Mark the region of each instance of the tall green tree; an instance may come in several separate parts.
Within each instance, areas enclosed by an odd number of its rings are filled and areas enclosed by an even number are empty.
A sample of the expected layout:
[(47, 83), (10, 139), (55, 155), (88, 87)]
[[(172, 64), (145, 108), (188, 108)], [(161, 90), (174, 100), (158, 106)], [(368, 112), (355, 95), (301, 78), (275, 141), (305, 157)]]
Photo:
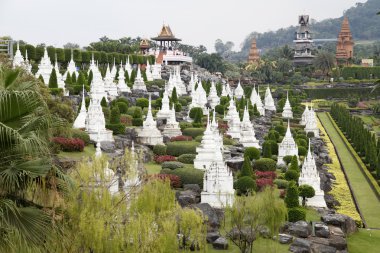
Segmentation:
[(325, 76), (329, 76), (330, 73), (332, 69), (335, 65), (335, 57), (332, 53), (325, 51), (320, 51), (316, 56), (313, 61), (313, 66), (314, 64), (315, 68), (321, 70), (322, 72)]
[(53, 69), (49, 79), (49, 88), (58, 88), (58, 84), (57, 77), (55, 69)]

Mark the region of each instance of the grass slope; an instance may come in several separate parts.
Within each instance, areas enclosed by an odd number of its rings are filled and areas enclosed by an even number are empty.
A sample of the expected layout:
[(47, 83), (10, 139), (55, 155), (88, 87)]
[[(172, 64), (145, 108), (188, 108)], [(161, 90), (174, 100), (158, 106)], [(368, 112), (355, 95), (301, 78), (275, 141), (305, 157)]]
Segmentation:
[(318, 115), (326, 131), (330, 137), (340, 158), (342, 164), (353, 189), (352, 189), (357, 200), (359, 207), (366, 222), (369, 227), (380, 228), (380, 217), (379, 212), (380, 208), (380, 204), (376, 196), (367, 182), (365, 177), (356, 163), (354, 158), (348, 149), (345, 145), (344, 141), (338, 132), (339, 130), (335, 128), (328, 116), (327, 113), (319, 113)]
[(380, 244), (380, 230), (371, 230), (361, 229), (356, 233), (352, 235), (348, 238), (348, 251), (351, 253), (364, 253), (375, 252), (379, 252)]

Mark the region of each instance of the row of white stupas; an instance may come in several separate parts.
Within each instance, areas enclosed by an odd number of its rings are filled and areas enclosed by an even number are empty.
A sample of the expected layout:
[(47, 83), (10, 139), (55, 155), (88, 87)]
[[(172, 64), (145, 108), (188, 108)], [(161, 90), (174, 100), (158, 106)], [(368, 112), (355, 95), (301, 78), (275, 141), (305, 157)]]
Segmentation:
[(308, 105), (306, 105), (305, 110), (302, 115), (300, 123), (301, 125), (305, 125), (305, 129), (304, 129), (306, 133), (313, 132), (315, 137), (319, 137), (319, 129), (317, 123), (316, 114), (311, 104), (310, 109), (309, 109)]
[(168, 86), (168, 90), (169, 94), (172, 94), (173, 89), (176, 88), (177, 95), (181, 96), (187, 94), (187, 90), (185, 85), (180, 75), (180, 67), (179, 65), (174, 67), (174, 72), (170, 71), (169, 79), (167, 84)]
[(224, 161), (222, 153), (223, 149), (223, 141), (218, 129), (218, 125), (215, 119), (215, 112), (214, 110), (212, 122), (209, 119), (209, 115), (208, 113), (207, 126), (200, 145), (196, 150), (197, 154), (194, 163), (194, 167), (197, 169), (205, 170), (203, 182), (203, 190), (201, 193), (201, 203), (207, 203), (216, 208), (223, 208), (232, 205), (234, 200), (233, 177), (232, 173)]
[(14, 56), (12, 64), (13, 68), (19, 67), (24, 68), (27, 72), (32, 73), (31, 68), (32, 70), (32, 66), (30, 63), (28, 57), (28, 53), (26, 49), (25, 52), (25, 60), (21, 53), (20, 49), (19, 48), (19, 42), (17, 42), (17, 47), (16, 52)]
[(231, 99), (229, 104), (228, 111), (224, 118), (228, 124), (228, 129), (227, 134), (231, 136), (231, 138), (238, 140), (244, 147), (252, 147), (261, 148), (258, 141), (255, 136), (254, 128), (249, 116), (248, 107), (246, 106), (244, 110), (243, 116), (243, 120), (240, 122), (240, 117), (236, 107), (234, 99)]

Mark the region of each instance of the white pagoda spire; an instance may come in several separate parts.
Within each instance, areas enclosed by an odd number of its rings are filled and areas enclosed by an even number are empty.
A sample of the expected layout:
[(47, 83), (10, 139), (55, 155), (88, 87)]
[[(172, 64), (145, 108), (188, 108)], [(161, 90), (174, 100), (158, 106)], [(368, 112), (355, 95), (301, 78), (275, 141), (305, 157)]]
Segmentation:
[(306, 103), (306, 106), (301, 118), (301, 120), (299, 124), (302, 125), (306, 125), (306, 122), (309, 111), (308, 105)]
[(259, 141), (256, 139), (255, 134), (254, 128), (252, 123), (250, 120), (248, 109), (248, 106), (246, 106), (244, 110), (243, 119), (243, 121), (241, 123), (241, 128), (240, 135), (241, 135), (240, 139), (240, 143), (245, 147), (252, 147), (261, 148), (259, 144)]
[(14, 56), (12, 66), (13, 64), (13, 68), (18, 67), (24, 67), (25, 61), (24, 63), (24, 59), (19, 48), (19, 43), (17, 40), (17, 47), (16, 52)]
[(181, 128), (180, 130), (179, 124), (176, 120), (176, 118), (174, 105), (173, 103), (172, 107), (169, 119), (168, 119), (163, 131), (163, 135), (172, 138), (170, 137), (174, 137), (182, 135)]
[(287, 96), (285, 104), (283, 109), (282, 116), (283, 118), (287, 119), (291, 119), (293, 118), (293, 114), (291, 106), (289, 101), (288, 94), (288, 90), (287, 92)]
[(213, 109), (220, 103), (220, 99), (218, 95), (217, 94), (216, 85), (215, 87), (215, 83), (216, 82), (212, 81), (210, 91), (208, 98), (209, 103), (212, 109)]
[(306, 120), (305, 132), (307, 133), (312, 132), (314, 133), (314, 137), (319, 137), (319, 129), (317, 123), (316, 114), (314, 110), (313, 109), (312, 104), (310, 110), (307, 115)]
[(265, 116), (265, 110), (263, 106), (259, 91), (259, 85), (257, 89), (257, 94), (256, 107), (261, 116)]
[(113, 58), (113, 65), (111, 71), (111, 75), (113, 80), (115, 80), (117, 72), (117, 70), (115, 58)]
[(163, 143), (163, 138), (161, 133), (158, 129), (156, 125), (156, 121), (153, 118), (151, 107), (151, 96), (149, 93), (149, 99), (148, 112), (145, 121), (143, 122), (143, 126), (142, 130), (138, 133), (138, 139), (139, 137), (141, 143), (148, 145), (152, 145), (161, 144)]
[(74, 72), (77, 78), (79, 74), (76, 68), (75, 62), (74, 61), (73, 50), (71, 50), (71, 58), (68, 65), (67, 70), (64, 74), (63, 76), (65, 81), (67, 77), (68, 72), (69, 73), (71, 74), (69, 75), (73, 75)]
[(159, 119), (169, 119), (171, 115), (170, 104), (169, 96), (168, 94), (167, 85), (165, 84), (162, 101), (161, 100), (162, 105), (160, 110), (157, 112), (156, 117)]
[(126, 85), (125, 80), (125, 73), (123, 67), (122, 60), (119, 68), (118, 83), (117, 88), (120, 93), (126, 92), (130, 93), (131, 92), (130, 88)]
[(83, 85), (82, 92), (82, 100), (80, 112), (74, 122), (73, 127), (74, 128), (80, 129), (81, 128), (85, 128), (86, 126), (86, 122), (87, 112), (85, 104), (85, 98), (84, 94), (85, 94), (84, 90), (84, 86)]
[(44, 55), (40, 62), (40, 63), (38, 66), (38, 70), (34, 77), (38, 78), (41, 75), (44, 81), (45, 85), (49, 85), (48, 84), (53, 67), (53, 66), (48, 55), (47, 48), (45, 47), (44, 51)]
[(270, 87), (269, 89), (269, 84), (268, 84), (265, 95), (264, 103), (266, 111), (267, 110), (272, 111), (276, 111), (276, 107), (275, 107), (273, 98), (271, 92)]
[(131, 89), (136, 90), (140, 90), (147, 91), (146, 86), (141, 74), (140, 65), (138, 65), (137, 74), (135, 78), (134, 85), (133, 83), (133, 88)]
[(256, 104), (258, 95), (256, 92), (255, 83), (251, 93), (250, 100), (253, 107), (255, 104)]
[(298, 147), (293, 138), (290, 129), (290, 124), (288, 119), (288, 124), (286, 133), (282, 141), (279, 145), (278, 156), (277, 164), (279, 165), (283, 165), (285, 164), (283, 158), (286, 156), (294, 156), (294, 155), (298, 157)]
[(239, 80), (237, 88), (234, 90), (234, 94), (236, 98), (241, 99), (244, 95), (244, 91), (241, 85), (240, 80)]

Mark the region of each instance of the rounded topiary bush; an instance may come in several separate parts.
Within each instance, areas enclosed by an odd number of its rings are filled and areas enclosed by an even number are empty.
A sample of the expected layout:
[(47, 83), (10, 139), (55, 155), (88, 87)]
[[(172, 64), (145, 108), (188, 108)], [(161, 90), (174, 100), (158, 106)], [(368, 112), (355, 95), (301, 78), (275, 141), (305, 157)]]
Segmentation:
[(124, 124), (118, 123), (116, 124), (106, 124), (106, 128), (110, 130), (112, 130), (114, 135), (125, 134), (125, 128), (126, 128)]
[(71, 129), (71, 134), (72, 138), (80, 139), (84, 141), (85, 145), (88, 145), (90, 141), (90, 137), (89, 137), (88, 133), (87, 133), (84, 131), (77, 129)]
[(135, 126), (143, 126), (143, 119), (141, 118), (133, 118), (132, 121), (132, 125)]
[(194, 160), (196, 156), (195, 154), (183, 154), (178, 157), (178, 161), (185, 164), (193, 164)]
[(183, 130), (188, 128), (192, 128), (192, 123), (188, 122), (180, 122), (179, 125), (181, 129), (182, 132)]
[(195, 141), (200, 143), (202, 140), (203, 136), (197, 136), (195, 139)]
[(275, 183), (279, 189), (286, 189), (288, 186), (289, 182), (287, 180), (279, 179), (275, 179), (274, 181), (274, 185)]
[(178, 157), (179, 156), (183, 154), (196, 154), (196, 148), (199, 144), (198, 142), (192, 141), (182, 141), (180, 142), (171, 142), (167, 144), (167, 154), (170, 155)]
[(187, 128), (183, 130), (183, 135), (190, 136), (194, 139), (198, 136), (204, 135), (203, 134), (205, 130), (204, 128)]
[(289, 155), (284, 157), (283, 156), (283, 160), (287, 166), (290, 162), (291, 164), (292, 158), (294, 156)]
[(169, 169), (174, 170), (179, 168), (183, 168), (184, 166), (184, 164), (180, 162), (172, 161), (165, 161), (167, 162), (163, 162), (161, 166), (162, 166), (162, 169)]
[(295, 207), (297, 208), (292, 208), (288, 209), (288, 220), (291, 222), (296, 222), (301, 220), (305, 220), (306, 218), (306, 212), (303, 208)]
[(294, 170), (290, 170), (289, 168), (289, 170), (285, 172), (285, 179), (288, 181), (293, 181), (297, 182), (299, 177), (300, 176), (298, 171)]
[(167, 151), (167, 147), (164, 145), (158, 144), (154, 146), (153, 149), (153, 153), (156, 155), (166, 155)]
[(196, 169), (182, 168), (177, 168), (179, 169), (172, 170), (166, 169), (161, 171), (160, 174), (171, 174), (179, 176), (181, 180), (181, 187), (185, 184), (198, 184), (202, 190), (203, 186), (203, 179), (204, 171)]
[(120, 113), (125, 114), (123, 113), (127, 113), (128, 109), (128, 104), (127, 104), (123, 102), (117, 102), (116, 104), (119, 109)]
[(278, 146), (277, 142), (272, 140), (267, 140), (269, 141), (265, 141), (270, 145), (271, 149), (271, 154), (274, 155), (278, 155)]
[(301, 146), (299, 146), (298, 149), (298, 155), (301, 156), (306, 156), (307, 152), (307, 149), (305, 147)]
[(297, 138), (297, 145), (300, 147), (301, 146), (306, 148), (308, 145), (307, 141), (306, 140), (301, 138)]
[(235, 145), (236, 143), (236, 141), (234, 139), (223, 137), (223, 145)]
[(195, 107), (191, 109), (189, 113), (189, 117), (192, 119), (194, 119), (195, 118), (197, 114), (199, 114), (203, 115), (203, 111), (202, 108), (198, 107)]
[(251, 177), (247, 176), (242, 176), (244, 177), (240, 177), (234, 184), (234, 187), (239, 195), (244, 195), (251, 191), (255, 191), (256, 189), (256, 184), (255, 180)]
[(314, 132), (308, 132), (307, 135), (308, 138), (312, 138), (316, 136), (315, 135)]
[(145, 98), (137, 98), (136, 101), (136, 106), (143, 108), (148, 107), (149, 105), (149, 100)]
[(276, 163), (273, 159), (267, 158), (263, 158), (256, 160), (254, 164), (254, 169), (260, 171), (275, 171), (276, 169)]
[(256, 160), (260, 158), (260, 152), (261, 154), (260, 150), (254, 147), (247, 147), (244, 151), (244, 156), (249, 156), (247, 157), (251, 160), (255, 159)]

